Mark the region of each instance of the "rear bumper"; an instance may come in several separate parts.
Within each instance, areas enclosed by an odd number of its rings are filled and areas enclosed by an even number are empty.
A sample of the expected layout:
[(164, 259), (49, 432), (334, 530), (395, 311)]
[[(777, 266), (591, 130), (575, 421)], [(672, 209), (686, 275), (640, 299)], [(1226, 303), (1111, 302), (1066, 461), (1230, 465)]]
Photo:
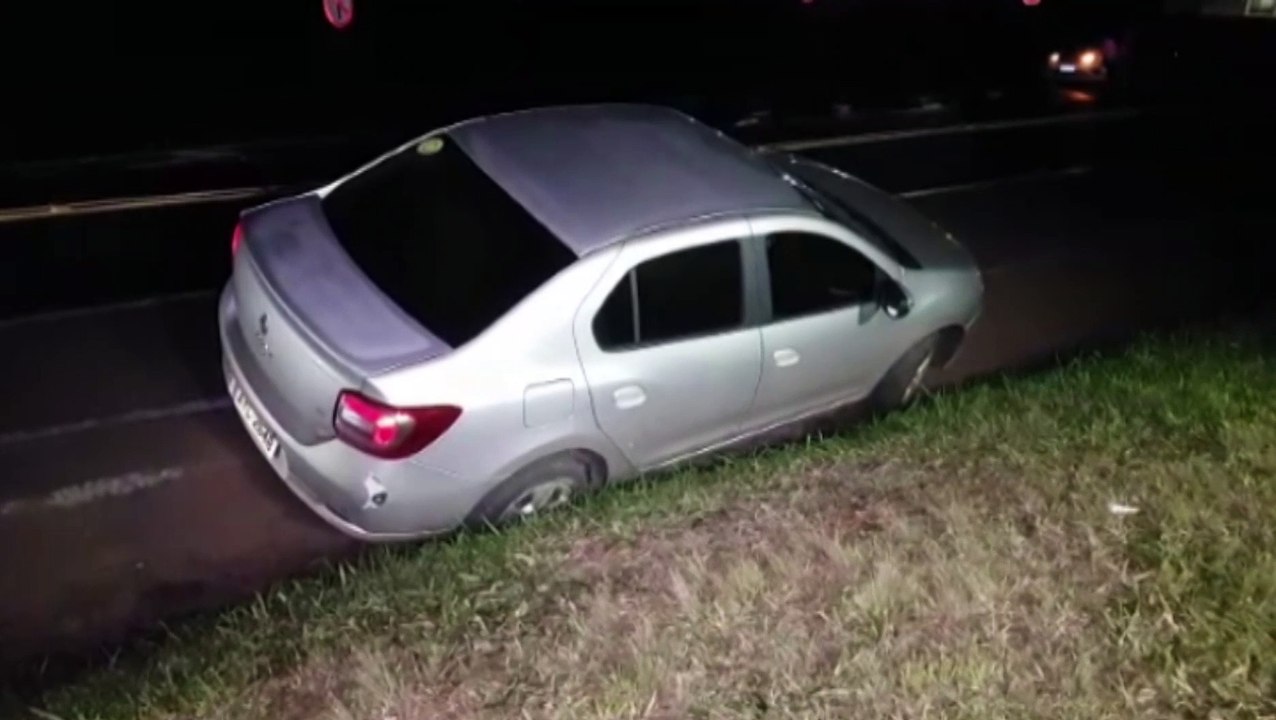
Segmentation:
[[(230, 333), (239, 332), (234, 298), (228, 287), (219, 304), (219, 328), (221, 336), (223, 371), (227, 383), (233, 377), (259, 418), (277, 437), (280, 445), (273, 458), (259, 452), (293, 494), (322, 519), (347, 536), (364, 541), (395, 541), (417, 539), (449, 532), (459, 526), (479, 500), (482, 486), (410, 460), (386, 461), (368, 456), (334, 439), (307, 446), (286, 431), (264, 402), (260, 391), (247, 378), (238, 355), (244, 344), (233, 342)], [(385, 492), (384, 503), (372, 503), (372, 495)]]

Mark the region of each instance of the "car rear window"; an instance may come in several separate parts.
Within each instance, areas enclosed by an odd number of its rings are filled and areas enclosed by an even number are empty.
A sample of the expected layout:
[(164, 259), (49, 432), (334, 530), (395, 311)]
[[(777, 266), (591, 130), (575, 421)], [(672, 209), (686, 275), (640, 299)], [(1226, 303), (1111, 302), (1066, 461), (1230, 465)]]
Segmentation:
[(357, 265), (392, 299), (440, 339), (455, 347), (471, 340), (548, 279), (574, 261), (575, 255), (469, 159), (461, 148), (442, 135), (424, 141), (388, 157), (336, 187), (322, 203), (334, 233)]

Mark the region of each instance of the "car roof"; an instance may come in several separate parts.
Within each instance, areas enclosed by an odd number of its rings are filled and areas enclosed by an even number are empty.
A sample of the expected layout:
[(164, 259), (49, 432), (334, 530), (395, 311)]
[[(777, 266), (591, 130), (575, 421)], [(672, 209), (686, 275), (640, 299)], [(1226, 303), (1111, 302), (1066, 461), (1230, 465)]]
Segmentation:
[(762, 210), (811, 210), (803, 197), (769, 164), (746, 147), (678, 111), (660, 106), (628, 104), (604, 104), (547, 107), (479, 118), (455, 125), (445, 131), (488, 175), (579, 256), (645, 232), (705, 218)]

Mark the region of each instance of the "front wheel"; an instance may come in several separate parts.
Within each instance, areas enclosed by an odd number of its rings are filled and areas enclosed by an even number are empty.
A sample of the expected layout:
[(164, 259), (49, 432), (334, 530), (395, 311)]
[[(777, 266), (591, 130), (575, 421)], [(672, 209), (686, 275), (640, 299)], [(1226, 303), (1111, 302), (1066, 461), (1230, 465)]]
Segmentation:
[(938, 335), (932, 335), (917, 343), (899, 359), (895, 363), (879, 383), (870, 396), (870, 405), (874, 412), (883, 413), (911, 405), (926, 389), (926, 376), (932, 366), (938, 344)]

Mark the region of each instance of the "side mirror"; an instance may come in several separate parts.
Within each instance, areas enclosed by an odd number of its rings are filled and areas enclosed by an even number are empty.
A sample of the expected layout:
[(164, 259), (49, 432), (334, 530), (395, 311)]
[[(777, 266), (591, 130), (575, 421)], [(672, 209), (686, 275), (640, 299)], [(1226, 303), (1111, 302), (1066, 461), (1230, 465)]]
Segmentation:
[(887, 316), (896, 319), (902, 318), (908, 314), (912, 306), (912, 300), (900, 284), (888, 278), (883, 278), (878, 288), (878, 301)]

